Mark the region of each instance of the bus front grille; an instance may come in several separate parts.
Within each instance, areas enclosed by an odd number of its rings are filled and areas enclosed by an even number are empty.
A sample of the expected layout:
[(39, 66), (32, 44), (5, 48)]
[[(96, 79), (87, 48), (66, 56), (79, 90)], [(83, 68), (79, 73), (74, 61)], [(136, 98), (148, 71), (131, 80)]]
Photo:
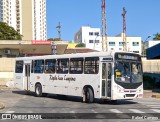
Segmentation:
[(134, 94), (126, 94), (126, 97), (134, 97), (136, 95)]

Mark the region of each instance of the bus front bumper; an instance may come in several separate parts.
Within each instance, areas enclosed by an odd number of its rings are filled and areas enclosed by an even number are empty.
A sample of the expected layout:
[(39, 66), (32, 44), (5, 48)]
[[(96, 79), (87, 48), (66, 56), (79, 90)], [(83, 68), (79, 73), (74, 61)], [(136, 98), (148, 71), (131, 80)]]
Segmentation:
[(117, 100), (128, 99), (143, 98), (143, 92), (141, 93), (115, 93), (112, 97), (111, 99), (113, 100)]

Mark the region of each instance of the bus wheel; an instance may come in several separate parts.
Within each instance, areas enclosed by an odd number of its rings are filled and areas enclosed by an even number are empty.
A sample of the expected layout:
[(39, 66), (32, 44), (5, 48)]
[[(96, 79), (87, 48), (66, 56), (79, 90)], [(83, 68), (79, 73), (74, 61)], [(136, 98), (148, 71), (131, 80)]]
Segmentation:
[(84, 102), (89, 103), (93, 103), (94, 99), (94, 95), (92, 90), (90, 89), (92, 88), (87, 88), (85, 91), (85, 99), (86, 101)]
[(41, 97), (42, 95), (42, 86), (39, 84), (37, 84), (35, 88), (35, 92), (37, 97)]

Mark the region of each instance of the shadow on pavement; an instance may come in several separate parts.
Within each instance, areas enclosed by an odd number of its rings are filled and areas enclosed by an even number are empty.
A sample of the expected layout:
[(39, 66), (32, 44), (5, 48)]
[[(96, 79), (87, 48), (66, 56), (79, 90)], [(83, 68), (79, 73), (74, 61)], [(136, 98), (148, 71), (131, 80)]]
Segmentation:
[[(46, 98), (49, 98), (63, 101), (78, 102), (82, 102), (82, 97), (74, 96), (59, 95), (55, 94), (47, 94)], [(126, 105), (132, 104), (136, 104), (138, 103), (130, 100), (116, 100), (112, 101), (108, 100), (95, 99), (94, 102), (95, 103), (101, 104), (105, 105), (103, 104), (112, 105), (121, 105), (126, 104), (124, 105), (128, 104)], [(36, 97), (34, 92), (20, 91), (12, 91), (12, 93), (23, 95), (34, 96)]]
[(23, 95), (35, 96), (35, 93), (31, 92), (18, 90), (19, 91), (15, 90), (17, 91), (12, 91), (12, 93)]

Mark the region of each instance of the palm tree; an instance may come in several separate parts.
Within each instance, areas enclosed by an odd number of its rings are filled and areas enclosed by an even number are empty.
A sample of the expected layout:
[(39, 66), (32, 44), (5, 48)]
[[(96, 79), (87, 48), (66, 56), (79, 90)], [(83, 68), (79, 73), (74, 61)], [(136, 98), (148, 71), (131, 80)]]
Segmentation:
[(152, 39), (155, 40), (160, 40), (160, 33), (157, 33), (153, 35), (156, 36)]

